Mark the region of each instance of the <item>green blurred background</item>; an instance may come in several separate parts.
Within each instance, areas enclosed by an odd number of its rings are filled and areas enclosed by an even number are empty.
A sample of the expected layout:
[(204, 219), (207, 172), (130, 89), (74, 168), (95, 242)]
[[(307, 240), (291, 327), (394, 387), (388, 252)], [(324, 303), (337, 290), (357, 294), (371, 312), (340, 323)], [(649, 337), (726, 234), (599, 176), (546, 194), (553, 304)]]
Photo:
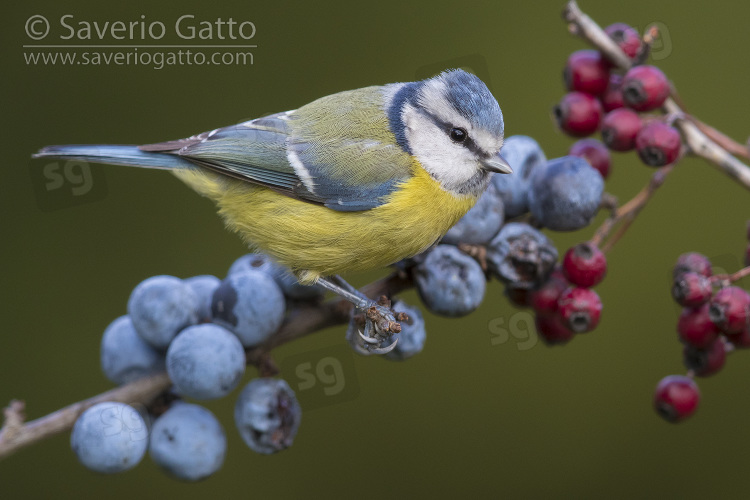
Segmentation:
[[(212, 206), (165, 173), (115, 167), (94, 167), (94, 194), (84, 203), (64, 209), (65, 199), (38, 197), (40, 166), (29, 158), (42, 145), (71, 143), (145, 143), (177, 138), (272, 112), (290, 109), (336, 91), (421, 77), (425, 71), (483, 59), (490, 85), (504, 112), (508, 134), (532, 134), (551, 157), (563, 155), (573, 141), (554, 130), (548, 110), (562, 95), (561, 71), (567, 55), (585, 44), (569, 35), (559, 15), (564, 2), (339, 2), (103, 2), (73, 0), (64, 2), (18, 2), (5, 7), (2, 23), (2, 134), (5, 153), (2, 188), (3, 280), (0, 403), (24, 398), (30, 419), (112, 387), (99, 369), (99, 337), (110, 321), (123, 313), (131, 289), (148, 275), (169, 274), (184, 277), (207, 273), (221, 275), (244, 250), (239, 238), (225, 231)], [(310, 399), (294, 447), (276, 456), (257, 456), (240, 441), (230, 413), (236, 395), (207, 405), (225, 425), (230, 445), (224, 469), (205, 482), (185, 485), (166, 477), (147, 459), (134, 470), (111, 478), (92, 474), (77, 463), (65, 434), (25, 450), (0, 463), (2, 498), (90, 497), (141, 498), (178, 495), (182, 498), (406, 496), (619, 497), (746, 498), (750, 450), (749, 358), (737, 353), (717, 377), (699, 382), (704, 398), (695, 418), (676, 427), (660, 420), (651, 408), (652, 389), (663, 375), (684, 372), (675, 327), (678, 312), (669, 294), (671, 265), (682, 251), (701, 251), (731, 272), (741, 265), (745, 223), (750, 216), (750, 194), (702, 161), (684, 160), (610, 256), (609, 276), (597, 289), (606, 303), (600, 328), (559, 349), (528, 339), (528, 315), (510, 308), (498, 283), (490, 283), (483, 307), (463, 320), (427, 316), (428, 340), (424, 353), (403, 364), (337, 354), (348, 368), (349, 399), (332, 405), (323, 397)], [(658, 21), (666, 36), (657, 63), (673, 80), (693, 113), (743, 142), (750, 132), (747, 53), (750, 42), (750, 4), (741, 1), (687, 2), (583, 2), (580, 6), (603, 25), (622, 20), (640, 28)], [(57, 19), (71, 13), (74, 21), (163, 21), (170, 33), (154, 43), (191, 43), (173, 36), (172, 24), (180, 15), (193, 14), (198, 20), (252, 20), (257, 28), (253, 66), (173, 66), (158, 70), (142, 66), (29, 66), (24, 62), (25, 22), (34, 14), (53, 20), (53, 38), (61, 33)], [(280, 348), (277, 358), (316, 362), (327, 349), (340, 354), (345, 330), (340, 326)], [(617, 154), (607, 190), (625, 200), (638, 191), (652, 173), (631, 154)], [(592, 227), (574, 234), (553, 234), (560, 252), (593, 234)], [(382, 270), (350, 278), (360, 285), (386, 273)], [(506, 325), (507, 340), (489, 326)]]

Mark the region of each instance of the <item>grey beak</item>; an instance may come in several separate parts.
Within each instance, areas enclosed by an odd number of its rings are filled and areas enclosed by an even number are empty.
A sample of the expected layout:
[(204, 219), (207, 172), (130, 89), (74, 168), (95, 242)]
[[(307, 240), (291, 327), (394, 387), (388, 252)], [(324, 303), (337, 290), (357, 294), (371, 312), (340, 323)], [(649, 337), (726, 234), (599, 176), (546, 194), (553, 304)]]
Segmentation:
[(481, 162), (485, 170), (497, 173), (508, 174), (512, 173), (513, 171), (511, 167), (503, 157), (498, 154), (491, 158), (482, 160)]

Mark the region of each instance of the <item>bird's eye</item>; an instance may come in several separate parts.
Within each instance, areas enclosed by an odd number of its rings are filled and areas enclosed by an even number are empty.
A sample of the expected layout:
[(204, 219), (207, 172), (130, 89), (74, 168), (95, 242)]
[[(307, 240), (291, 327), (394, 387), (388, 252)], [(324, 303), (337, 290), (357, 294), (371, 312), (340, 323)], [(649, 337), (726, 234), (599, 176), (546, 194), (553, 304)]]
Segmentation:
[(456, 127), (451, 129), (449, 134), (451, 139), (455, 142), (464, 142), (468, 138), (468, 134), (465, 129)]

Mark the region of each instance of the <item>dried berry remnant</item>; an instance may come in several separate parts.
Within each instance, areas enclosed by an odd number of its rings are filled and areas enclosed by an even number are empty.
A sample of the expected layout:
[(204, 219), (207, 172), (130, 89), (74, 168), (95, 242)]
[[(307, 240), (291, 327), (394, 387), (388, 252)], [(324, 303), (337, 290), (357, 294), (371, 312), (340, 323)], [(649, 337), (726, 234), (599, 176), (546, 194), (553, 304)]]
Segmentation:
[(601, 174), (602, 178), (606, 179), (609, 176), (611, 168), (611, 156), (606, 146), (599, 140), (591, 138), (586, 138), (575, 142), (571, 147), (568, 153), (571, 156), (576, 156), (584, 159)]
[(284, 450), (292, 445), (299, 426), (301, 415), (301, 410), (294, 393), (283, 379), (257, 378), (248, 383), (239, 396), (235, 406), (235, 422), (242, 438), (251, 449), (262, 454), (271, 454)]
[(669, 83), (663, 72), (658, 67), (647, 65), (642, 65), (631, 68), (623, 77), (622, 91), (625, 104), (630, 108), (640, 112), (650, 111), (661, 107), (669, 95), (670, 91)]
[(545, 280), (554, 267), (558, 255), (557, 250), (552, 242), (540, 232), (525, 223), (507, 223), (492, 241), (488, 247), (487, 260), (491, 272), (505, 282), (517, 288), (531, 289)]
[(553, 115), (559, 127), (568, 134), (575, 137), (584, 137), (592, 134), (598, 129), (602, 118), (603, 111), (600, 102), (594, 97), (588, 94), (580, 92), (570, 92), (564, 96), (558, 104), (553, 109)]
[(610, 64), (602, 56), (599, 51), (586, 49), (574, 52), (569, 57), (563, 73), (565, 84), (568, 91), (576, 91), (594, 95), (602, 94), (606, 89), (609, 82), (609, 70)]
[(641, 128), (636, 137), (635, 142), (636, 149), (640, 159), (644, 164), (654, 167), (661, 167), (672, 163), (677, 160), (680, 152), (681, 144), (681, 137), (677, 129), (659, 121), (655, 121), (648, 124)]
[(601, 128), (602, 140), (607, 147), (612, 150), (622, 152), (628, 151), (634, 149), (636, 137), (641, 129), (642, 124), (639, 115), (631, 109), (624, 108), (620, 108), (609, 112), (604, 116)]
[(695, 381), (688, 377), (679, 375), (671, 375), (662, 379), (657, 385), (654, 396), (654, 407), (661, 417), (672, 423), (677, 423), (691, 416), (696, 410), (700, 401), (700, 392)]

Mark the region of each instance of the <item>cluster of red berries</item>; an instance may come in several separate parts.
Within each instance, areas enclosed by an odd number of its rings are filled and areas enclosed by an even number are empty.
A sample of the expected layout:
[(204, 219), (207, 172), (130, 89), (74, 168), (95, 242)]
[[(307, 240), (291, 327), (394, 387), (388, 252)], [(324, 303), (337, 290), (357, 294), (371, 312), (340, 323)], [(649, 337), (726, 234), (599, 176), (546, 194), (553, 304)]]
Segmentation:
[[(687, 376), (673, 375), (666, 377), (659, 382), (654, 397), (655, 408), (662, 417), (671, 422), (678, 422), (692, 415), (696, 409), (700, 398), (700, 392), (692, 376), (706, 377), (717, 373), (724, 365), (727, 353), (737, 349), (750, 348), (750, 293), (736, 286), (730, 286), (727, 282), (718, 280), (713, 276), (711, 262), (704, 256), (697, 253), (688, 253), (680, 256), (674, 269), (673, 299), (683, 307), (677, 326), (679, 338), (683, 345), (683, 361), (689, 371)], [(714, 292), (714, 285), (720, 285), (719, 289)]]
[(563, 344), (567, 342), (577, 333), (584, 333), (592, 330), (598, 325), (603, 304), (597, 293), (591, 288), (603, 280), (606, 273), (606, 258), (601, 250), (590, 243), (581, 243), (569, 249), (562, 260), (562, 264), (551, 273), (547, 280), (526, 296), (524, 305), (532, 307), (536, 314), (535, 321), (538, 334), (548, 345)]
[[(670, 85), (664, 73), (654, 66), (640, 64), (634, 66), (623, 75), (614, 72), (613, 64), (601, 53), (595, 50), (579, 50), (570, 55), (564, 71), (564, 80), (568, 92), (552, 110), (559, 127), (573, 137), (586, 137), (600, 130), (603, 143), (595, 139), (586, 139), (579, 141), (572, 146), (568, 154), (583, 157), (606, 178), (612, 168), (608, 149), (623, 152), (635, 149), (643, 163), (650, 166), (659, 167), (672, 163), (678, 158), (681, 146), (681, 137), (678, 131), (657, 116), (643, 116), (638, 114), (659, 109), (670, 94)], [(606, 32), (635, 63), (644, 56), (644, 47), (636, 29), (622, 23), (617, 23), (605, 28)]]

